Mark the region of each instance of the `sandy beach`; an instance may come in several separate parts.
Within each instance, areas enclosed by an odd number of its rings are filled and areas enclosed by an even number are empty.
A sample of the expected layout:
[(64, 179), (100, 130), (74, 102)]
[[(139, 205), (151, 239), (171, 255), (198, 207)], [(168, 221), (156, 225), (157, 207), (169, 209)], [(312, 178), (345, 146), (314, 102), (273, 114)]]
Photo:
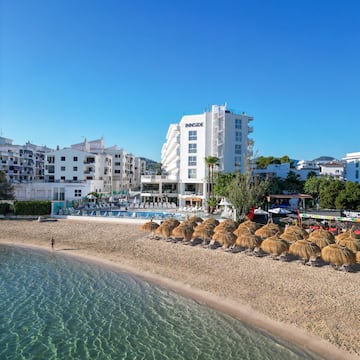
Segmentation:
[(25, 220), (0, 220), (0, 243), (9, 243), (30, 246), (38, 246), (51, 250), (50, 238), (55, 237), (55, 251), (72, 256), (81, 256), (113, 266), (202, 302), (302, 347), (321, 354), (328, 359), (360, 359), (360, 273), (337, 272), (329, 266), (319, 267), (305, 266), (297, 262), (281, 262), (273, 260), (268, 257), (260, 258), (247, 255), (243, 253), (228, 253), (220, 249), (211, 250), (200, 247), (149, 239), (145, 233), (141, 232), (139, 223), (112, 223), (69, 220), (47, 221), (42, 222)]

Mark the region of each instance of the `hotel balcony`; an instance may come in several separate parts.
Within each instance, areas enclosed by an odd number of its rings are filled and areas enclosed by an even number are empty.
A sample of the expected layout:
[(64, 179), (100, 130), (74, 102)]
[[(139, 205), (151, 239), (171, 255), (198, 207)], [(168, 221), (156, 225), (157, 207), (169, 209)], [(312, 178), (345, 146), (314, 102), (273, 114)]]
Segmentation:
[(249, 135), (251, 133), (253, 133), (254, 129), (252, 126), (248, 126), (248, 131)]

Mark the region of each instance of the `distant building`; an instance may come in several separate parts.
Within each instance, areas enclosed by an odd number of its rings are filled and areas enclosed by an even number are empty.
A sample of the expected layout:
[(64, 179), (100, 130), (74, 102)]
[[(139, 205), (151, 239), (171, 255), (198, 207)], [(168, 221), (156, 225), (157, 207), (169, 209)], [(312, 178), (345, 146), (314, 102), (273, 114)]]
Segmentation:
[[(206, 199), (209, 180), (205, 158), (211, 156), (219, 158), (216, 170), (225, 173), (244, 172), (247, 160), (252, 154), (253, 140), (248, 137), (254, 130), (249, 124), (254, 118), (244, 113), (237, 114), (227, 109), (227, 105), (213, 105), (211, 110), (197, 115), (187, 115), (182, 118), (179, 124), (170, 124), (165, 143), (163, 146), (161, 162), (163, 166), (163, 173), (169, 178), (157, 179), (153, 178), (150, 184), (145, 176), (142, 181), (142, 187), (148, 188), (153, 184), (171, 180), (171, 192), (176, 188), (178, 192), (178, 201), (180, 206), (197, 203), (204, 203)], [(160, 192), (160, 187), (156, 187), (150, 199), (162, 198), (164, 194)], [(142, 192), (143, 199), (147, 200), (146, 191)]]
[(329, 176), (342, 180), (344, 179), (345, 166), (345, 162), (334, 161), (330, 161), (332, 162), (325, 163), (320, 165), (321, 170), (320, 171), (320, 175), (323, 176)]
[(346, 162), (345, 167), (345, 176), (347, 181), (351, 181), (353, 182), (360, 183), (360, 174), (359, 169), (360, 171), (360, 164), (359, 166), (360, 160), (360, 152), (352, 152), (354, 153), (349, 153), (342, 159)]
[(3, 170), (6, 174), (7, 178), (12, 184), (29, 183), (39, 181), (44, 181), (44, 172), (45, 154), (51, 150), (49, 147), (32, 144), (28, 142), (24, 145), (14, 145), (12, 139), (0, 137), (0, 170)]

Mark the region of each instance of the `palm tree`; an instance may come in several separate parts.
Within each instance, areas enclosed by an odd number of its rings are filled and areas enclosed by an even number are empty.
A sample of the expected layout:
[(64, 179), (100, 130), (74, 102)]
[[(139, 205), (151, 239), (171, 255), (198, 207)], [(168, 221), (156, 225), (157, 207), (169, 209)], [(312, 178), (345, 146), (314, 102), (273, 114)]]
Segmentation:
[(213, 183), (214, 177), (214, 167), (218, 165), (219, 163), (219, 158), (214, 156), (209, 156), (205, 158), (205, 163), (208, 167), (209, 178), (208, 197), (210, 198), (212, 194)]

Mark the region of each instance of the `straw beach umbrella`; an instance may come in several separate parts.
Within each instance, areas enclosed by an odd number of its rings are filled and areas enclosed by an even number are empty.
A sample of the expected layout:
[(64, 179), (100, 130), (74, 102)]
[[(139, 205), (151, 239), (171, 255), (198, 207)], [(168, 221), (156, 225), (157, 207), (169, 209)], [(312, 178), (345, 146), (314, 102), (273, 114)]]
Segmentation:
[(194, 231), (192, 236), (191, 243), (194, 244), (195, 239), (202, 239), (202, 244), (205, 245), (207, 241), (211, 241), (212, 236), (214, 235), (214, 231), (215, 225), (214, 225), (210, 223), (206, 224), (207, 223), (202, 223), (196, 227)]
[(299, 240), (303, 239), (303, 237), (302, 235), (295, 232), (284, 232), (284, 233), (280, 235), (280, 238), (288, 242), (289, 243), (294, 243)]
[(360, 252), (359, 250), (356, 254), (356, 262), (359, 263), (360, 263)]
[(234, 245), (237, 238), (232, 232), (233, 231), (222, 230), (220, 231), (215, 232), (209, 245), (211, 246), (214, 245), (215, 241), (216, 241), (221, 245), (223, 249), (226, 249)]
[(255, 235), (257, 235), (264, 239), (268, 238), (280, 232), (280, 228), (278, 225), (271, 222), (268, 223), (257, 230), (255, 231)]
[(294, 234), (301, 235), (301, 239), (302, 237), (304, 239), (309, 237), (309, 235), (305, 229), (297, 225), (290, 225), (285, 229), (284, 233), (289, 234)]
[(203, 221), (203, 223), (210, 223), (215, 225), (215, 226), (219, 225), (220, 222), (216, 219), (211, 217), (212, 218), (209, 218)]
[(265, 252), (272, 255), (281, 255), (287, 253), (289, 248), (289, 244), (284, 240), (279, 237), (278, 234), (276, 234), (263, 240), (260, 247)]
[(344, 246), (348, 248), (355, 253), (358, 251), (360, 251), (360, 242), (357, 238), (356, 240), (355, 233), (352, 231), (350, 231), (347, 237), (341, 237), (336, 239), (336, 243), (340, 245)]
[(354, 253), (349, 249), (340, 245), (335, 243), (336, 244), (331, 244), (325, 247), (321, 250), (321, 256), (324, 261), (329, 263), (333, 265), (337, 270), (341, 264), (346, 266), (350, 265), (355, 264), (356, 260), (356, 257)]
[(176, 238), (174, 239), (183, 239), (186, 241), (190, 241), (192, 237), (194, 230), (192, 223), (183, 222), (172, 230), (172, 236)]
[(238, 236), (235, 243), (235, 246), (240, 247), (242, 247), (248, 249), (253, 250), (256, 248), (260, 247), (262, 241), (261, 237), (258, 236), (254, 234), (243, 234), (239, 236)]
[(299, 240), (290, 245), (289, 249), (289, 253), (294, 255), (297, 256), (304, 261), (304, 263), (310, 259), (315, 260), (320, 256), (321, 252), (320, 248), (314, 243), (308, 240), (304, 239), (303, 240)]
[(190, 221), (197, 223), (198, 223), (198, 224), (203, 222), (203, 219), (201, 217), (195, 216), (193, 216), (189, 218), (189, 222)]
[(150, 237), (153, 238), (155, 230), (159, 227), (159, 224), (151, 220), (151, 221), (145, 223), (141, 225), (141, 231), (150, 233)]

